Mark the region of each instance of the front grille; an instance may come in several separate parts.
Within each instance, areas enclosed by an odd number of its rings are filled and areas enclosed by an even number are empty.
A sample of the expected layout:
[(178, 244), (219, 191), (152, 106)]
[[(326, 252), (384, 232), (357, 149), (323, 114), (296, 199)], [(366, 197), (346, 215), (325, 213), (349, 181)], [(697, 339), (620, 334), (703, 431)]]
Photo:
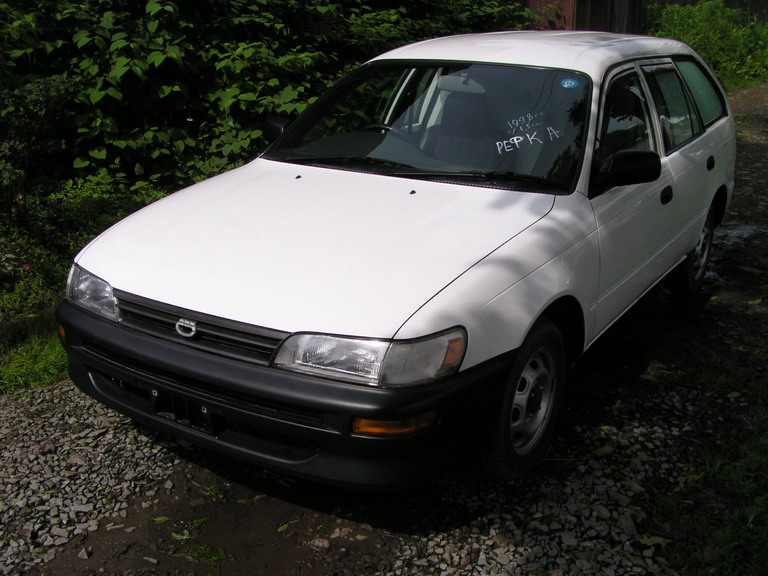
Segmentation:
[[(268, 365), (275, 350), (290, 333), (256, 326), (187, 310), (119, 291), (115, 291), (121, 325), (158, 337), (214, 354), (262, 365)], [(177, 324), (182, 321), (181, 332), (191, 333), (190, 323), (194, 323), (194, 335), (187, 337), (182, 336), (177, 329)]]
[(269, 422), (292, 422), (284, 414), (261, 408), (245, 411), (241, 405), (234, 411), (218, 403), (210, 403), (201, 398), (180, 394), (139, 381), (131, 383), (92, 370), (91, 378), (100, 393), (146, 415), (158, 417), (216, 438), (226, 444), (242, 447), (252, 452), (266, 455), (288, 461), (299, 461), (308, 459), (317, 452), (317, 445), (307, 440), (270, 429)]
[(105, 380), (121, 386), (129, 386), (129, 381), (147, 393), (153, 389), (164, 389), (170, 393), (194, 397), (197, 401), (208, 405), (223, 404), (255, 414), (317, 428), (324, 427), (322, 415), (320, 412), (259, 398), (246, 391), (237, 391), (220, 385), (212, 386), (201, 381), (180, 376), (138, 363), (135, 359), (122, 356), (85, 340), (83, 344), (90, 354), (115, 368), (119, 368), (124, 374), (121, 379), (106, 373), (114, 370), (101, 371), (90, 367), (91, 374), (98, 374)]

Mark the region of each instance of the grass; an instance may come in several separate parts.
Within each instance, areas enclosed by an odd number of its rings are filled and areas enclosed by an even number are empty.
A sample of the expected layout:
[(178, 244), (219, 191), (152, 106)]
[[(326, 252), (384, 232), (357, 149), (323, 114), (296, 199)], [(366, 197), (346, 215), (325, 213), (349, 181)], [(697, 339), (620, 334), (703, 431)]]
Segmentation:
[(763, 402), (755, 406), (751, 433), (736, 435), (717, 446), (703, 447), (697, 465), (689, 464), (690, 482), (686, 490), (671, 497), (659, 494), (656, 499), (657, 511), (668, 517), (680, 534), (667, 549), (667, 559), (687, 576), (748, 576), (762, 574), (768, 564), (768, 440), (768, 409)]
[(175, 524), (178, 529), (178, 531), (171, 532), (171, 535), (174, 540), (187, 541), (198, 537), (198, 529), (213, 520), (211, 517), (204, 517), (195, 520), (181, 521)]
[[(667, 571), (670, 576), (757, 576), (765, 573), (768, 565), (768, 427), (768, 394), (763, 375), (766, 364), (765, 336), (762, 327), (766, 310), (759, 300), (728, 304), (714, 298), (709, 309), (719, 310), (716, 317), (722, 333), (723, 347), (708, 350), (703, 342), (697, 344), (701, 351), (696, 366), (683, 375), (679, 384), (693, 386), (705, 391), (709, 399), (698, 415), (693, 431), (682, 442), (678, 457), (688, 479), (682, 488), (671, 493), (660, 486), (653, 490), (651, 516), (663, 526), (658, 533), (670, 539), (664, 546), (664, 555), (672, 568)], [(749, 257), (759, 260), (768, 253), (761, 242), (754, 242)], [(749, 287), (758, 292), (763, 288)]]
[(217, 503), (225, 502), (227, 500), (230, 484), (228, 483), (219, 483), (214, 481), (205, 486), (201, 487), (201, 492), (206, 499), (210, 502)]
[[(192, 547), (180, 550), (172, 549), (170, 553), (178, 555), (198, 564), (204, 564), (217, 569), (224, 560), (234, 560), (233, 556), (229, 554), (222, 548), (215, 548), (195, 543)], [(174, 523), (170, 535), (173, 540), (185, 544), (193, 544), (200, 536), (200, 528), (213, 521), (213, 517), (203, 517), (196, 519), (179, 521)], [(172, 521), (168, 517), (160, 516), (152, 519), (154, 523), (161, 524)]]
[(58, 339), (56, 325), (52, 315), (47, 314), (32, 318), (28, 323), (28, 336), (21, 343), (0, 353), (0, 394), (6, 395), (31, 388), (46, 386), (64, 380), (66, 376), (67, 361), (65, 353)]
[(233, 559), (233, 557), (225, 552), (222, 548), (213, 549), (208, 546), (197, 545), (191, 550), (187, 551), (186, 555), (197, 562), (206, 564), (214, 568), (218, 568), (222, 561)]

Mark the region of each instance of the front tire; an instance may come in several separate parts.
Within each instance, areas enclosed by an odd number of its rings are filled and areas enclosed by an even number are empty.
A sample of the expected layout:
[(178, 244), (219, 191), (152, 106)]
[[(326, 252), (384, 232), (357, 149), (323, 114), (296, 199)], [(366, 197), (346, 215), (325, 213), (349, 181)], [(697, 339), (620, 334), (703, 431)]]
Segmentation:
[(521, 477), (545, 456), (554, 430), (563, 392), (565, 367), (565, 357), (563, 339), (559, 330), (550, 320), (543, 319), (536, 323), (515, 355), (503, 393), (501, 408), (497, 418), (490, 453), (490, 463), (494, 477), (507, 480)]

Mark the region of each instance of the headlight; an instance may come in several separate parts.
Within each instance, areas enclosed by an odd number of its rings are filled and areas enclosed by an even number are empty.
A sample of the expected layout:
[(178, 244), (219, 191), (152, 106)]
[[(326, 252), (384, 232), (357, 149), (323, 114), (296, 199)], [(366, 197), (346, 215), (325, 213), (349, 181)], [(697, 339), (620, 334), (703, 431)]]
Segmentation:
[(74, 304), (111, 320), (117, 320), (117, 310), (112, 288), (108, 283), (77, 265), (72, 265), (67, 284), (67, 298)]
[(466, 349), (466, 334), (463, 329), (458, 328), (419, 340), (388, 341), (341, 337), (318, 334), (297, 334), (287, 339), (278, 352), (273, 362), (275, 366), (299, 372), (317, 375), (366, 385), (386, 387), (403, 387), (429, 383), (454, 373), (459, 369)]

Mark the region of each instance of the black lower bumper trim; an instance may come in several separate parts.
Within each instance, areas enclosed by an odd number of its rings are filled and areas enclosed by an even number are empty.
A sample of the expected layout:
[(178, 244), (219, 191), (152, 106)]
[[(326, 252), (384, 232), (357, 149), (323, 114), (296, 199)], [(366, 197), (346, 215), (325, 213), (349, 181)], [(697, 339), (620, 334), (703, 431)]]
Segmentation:
[[(460, 443), (486, 403), (493, 403), (492, 385), (506, 361), (502, 357), (435, 384), (398, 390), (384, 390), (321, 379), (219, 357), (136, 332), (83, 311), (65, 302), (57, 310), (58, 321), (65, 328), (70, 377), (82, 391), (125, 415), (164, 432), (262, 466), (293, 475), (344, 485), (391, 486), (412, 484), (437, 472), (446, 458), (455, 458)], [(351, 423), (355, 417), (395, 419), (435, 410), (440, 415), (435, 426), (413, 434), (389, 437), (369, 437), (352, 434)]]

